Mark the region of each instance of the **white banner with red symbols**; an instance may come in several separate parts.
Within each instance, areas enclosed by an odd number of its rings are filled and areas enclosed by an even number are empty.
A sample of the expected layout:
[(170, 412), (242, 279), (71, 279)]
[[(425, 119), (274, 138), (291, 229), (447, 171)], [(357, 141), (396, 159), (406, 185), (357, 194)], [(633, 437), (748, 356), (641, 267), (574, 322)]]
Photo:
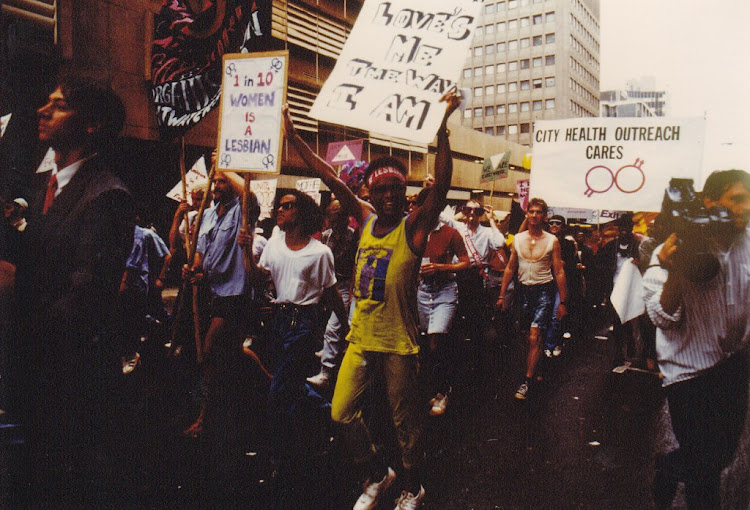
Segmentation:
[(582, 118), (546, 121), (536, 121), (534, 130), (533, 157), (530, 182), (531, 196), (543, 198), (550, 206), (596, 209), (642, 211), (660, 211), (665, 190), (671, 178), (691, 178), (699, 188), (705, 135), (705, 121), (701, 119), (677, 119), (661, 117), (646, 118)]

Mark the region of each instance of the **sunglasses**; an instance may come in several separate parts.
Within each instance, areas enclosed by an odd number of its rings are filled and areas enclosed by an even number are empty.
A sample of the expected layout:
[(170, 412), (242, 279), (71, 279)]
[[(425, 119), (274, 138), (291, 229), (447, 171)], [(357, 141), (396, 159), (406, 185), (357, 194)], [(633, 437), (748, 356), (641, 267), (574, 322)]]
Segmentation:
[(548, 222), (550, 226), (560, 226), (562, 225), (562, 221), (558, 220), (551, 220)]
[(295, 207), (296, 207), (296, 201), (289, 201), (291, 202), (287, 202), (279, 204), (278, 207), (279, 210), (289, 210)]
[(467, 215), (472, 213), (478, 216), (482, 215), (485, 211), (484, 208), (480, 207), (470, 207), (466, 206), (462, 208), (465, 215), (466, 213)]

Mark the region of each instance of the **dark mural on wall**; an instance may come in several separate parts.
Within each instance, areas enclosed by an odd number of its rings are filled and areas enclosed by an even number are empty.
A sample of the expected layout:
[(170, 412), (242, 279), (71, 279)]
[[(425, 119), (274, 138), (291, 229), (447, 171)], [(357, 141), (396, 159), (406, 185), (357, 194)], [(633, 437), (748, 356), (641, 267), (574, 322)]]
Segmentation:
[(151, 80), (152, 99), (156, 105), (157, 119), (162, 131), (183, 131), (199, 122), (219, 103), (221, 80), (221, 63), (223, 54), (230, 53), (260, 51), (269, 48), (271, 25), (271, 1), (234, 0), (165, 0), (155, 20)]

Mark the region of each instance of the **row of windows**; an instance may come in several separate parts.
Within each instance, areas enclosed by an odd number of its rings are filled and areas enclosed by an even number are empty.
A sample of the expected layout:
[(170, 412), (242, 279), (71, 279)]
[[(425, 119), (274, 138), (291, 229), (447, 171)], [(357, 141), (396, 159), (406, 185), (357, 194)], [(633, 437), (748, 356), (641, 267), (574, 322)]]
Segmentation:
[(523, 123), (519, 125), (514, 125), (502, 126), (479, 128), (475, 128), (476, 131), (483, 132), (490, 135), (495, 136), (502, 136), (506, 134), (515, 135), (519, 133), (519, 126), (520, 128), (520, 132), (525, 134), (530, 132), (531, 127), (529, 123)]
[(581, 64), (574, 58), (570, 56), (570, 68), (575, 71), (581, 75), (594, 86), (595, 89), (599, 90), (599, 82), (598, 78), (591, 73)]
[(555, 55), (548, 55), (543, 57), (535, 57), (531, 59), (522, 59), (518, 61), (513, 61), (480, 67), (476, 67), (472, 69), (464, 69), (463, 76), (466, 80), (472, 77), (481, 77), (483, 74), (488, 75), (504, 73), (505, 71), (512, 72), (520, 70), (527, 70), (531, 68), (540, 68), (543, 66), (555, 66)]
[[(494, 3), (489, 3), (485, 5), (485, 14), (492, 14), (496, 12), (501, 12), (507, 9), (514, 9), (520, 6), (525, 6), (530, 4), (530, 0), (509, 0), (507, 1), (502, 1)], [(534, 4), (543, 3), (544, 1), (549, 2), (553, 0), (532, 0)]]
[(519, 82), (502, 83), (490, 85), (483, 87), (475, 87), (473, 90), (473, 97), (490, 96), (490, 95), (517, 92), (518, 90), (525, 91), (534, 89), (535, 91), (544, 87), (551, 88), (555, 86), (555, 77), (553, 77), (539, 78), (531, 80), (522, 80)]
[(580, 96), (586, 99), (590, 103), (598, 107), (598, 98), (575, 80), (572, 78), (570, 78), (570, 89)]
[(596, 115), (592, 113), (582, 106), (571, 99), (570, 104), (571, 111), (574, 117), (593, 117), (598, 116), (598, 112)]
[(584, 56), (587, 62), (594, 64), (596, 69), (599, 69), (599, 62), (597, 58), (588, 51), (582, 43), (578, 41), (576, 37), (571, 34), (570, 37), (570, 44), (572, 48), (573, 48)]
[(490, 55), (496, 53), (503, 53), (507, 51), (514, 51), (520, 48), (522, 49), (532, 46), (539, 47), (544, 43), (551, 44), (555, 42), (555, 33), (549, 33), (544, 36), (540, 35), (529, 38), (522, 38), (518, 40), (513, 40), (505, 42), (501, 42), (474, 47), (470, 52), (470, 57), (478, 57), (483, 55)]
[(600, 51), (599, 42), (586, 28), (576, 17), (572, 12), (570, 15), (570, 22), (571, 26), (581, 34), (586, 42), (594, 48), (598, 52)]
[(592, 16), (587, 8), (583, 4), (580, 0), (571, 0), (571, 3), (576, 10), (580, 13), (581, 17), (585, 19), (589, 24), (595, 26), (597, 34), (599, 34), (599, 25), (598, 21)]
[(541, 25), (544, 23), (551, 23), (555, 21), (555, 12), (551, 11), (544, 14), (539, 14), (528, 17), (524, 17), (517, 19), (508, 20), (476, 27), (475, 32), (475, 36), (488, 35), (510, 31), (528, 27), (532, 25)]
[(476, 107), (472, 109), (468, 108), (464, 110), (463, 117), (467, 119), (471, 118), (486, 117), (490, 117), (496, 115), (504, 115), (507, 113), (513, 113), (535, 111), (540, 111), (544, 109), (550, 110), (555, 108), (555, 98), (549, 98), (551, 99), (529, 101), (517, 103), (501, 104), (482, 107)]

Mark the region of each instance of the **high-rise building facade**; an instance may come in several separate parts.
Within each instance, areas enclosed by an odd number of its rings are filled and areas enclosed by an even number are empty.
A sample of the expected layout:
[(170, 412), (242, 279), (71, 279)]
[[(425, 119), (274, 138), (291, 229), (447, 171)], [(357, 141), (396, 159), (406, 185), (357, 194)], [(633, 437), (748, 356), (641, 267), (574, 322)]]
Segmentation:
[(623, 89), (610, 90), (601, 92), (601, 117), (660, 117), (668, 115), (669, 95), (665, 90), (657, 90), (654, 77), (644, 77), (628, 81), (627, 86)]
[(471, 97), (461, 120), (465, 126), (518, 143), (531, 146), (534, 120), (599, 116), (599, 79), (600, 65), (599, 20), (600, 0), (487, 0), (463, 72), (461, 87), (471, 89)]

